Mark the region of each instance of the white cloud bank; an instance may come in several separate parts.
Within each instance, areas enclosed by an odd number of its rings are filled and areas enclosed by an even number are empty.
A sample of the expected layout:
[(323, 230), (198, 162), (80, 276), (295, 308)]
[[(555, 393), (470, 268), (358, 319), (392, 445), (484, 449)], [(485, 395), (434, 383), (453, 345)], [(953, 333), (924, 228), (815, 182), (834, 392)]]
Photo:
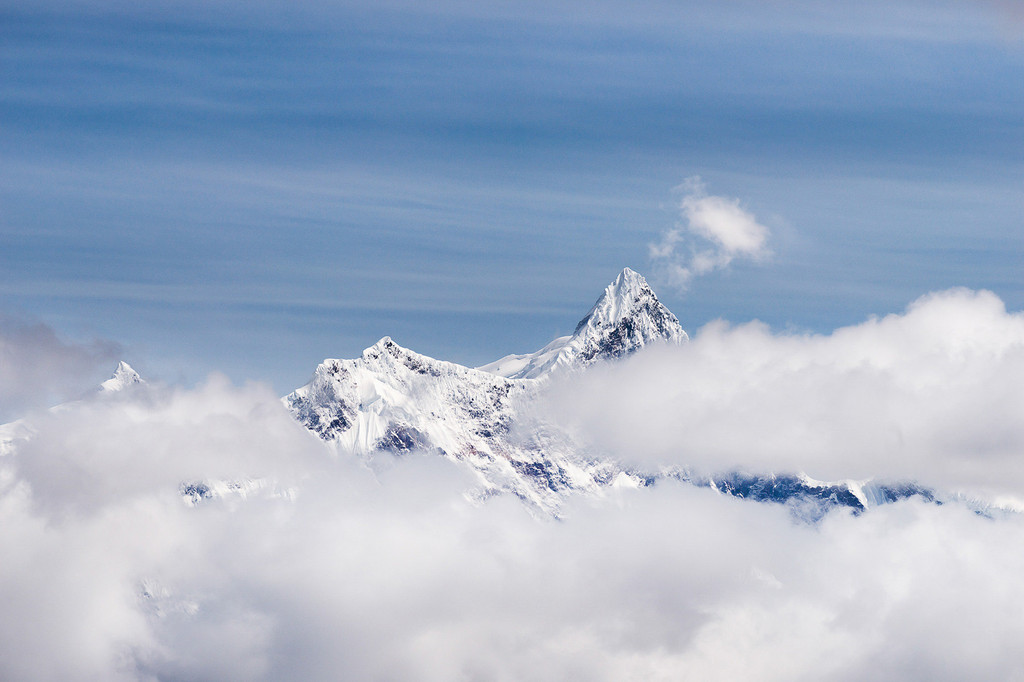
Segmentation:
[[(981, 518), (963, 506), (904, 501), (852, 516), (841, 509), (814, 526), (794, 523), (785, 507), (744, 501), (676, 483), (612, 492), (603, 500), (575, 500), (561, 522), (539, 522), (508, 496), (473, 507), (461, 494), (471, 483), (460, 467), (435, 457), (403, 456), (374, 474), (350, 458), (335, 456), (290, 418), (272, 392), (257, 385), (237, 387), (215, 378), (194, 390), (143, 387), (133, 395), (96, 396), (59, 411), (28, 417), (37, 436), (0, 460), (0, 680), (406, 680), (1023, 679), (1024, 517)], [(642, 462), (697, 457), (704, 463), (818, 463), (845, 475), (881, 466), (885, 474), (938, 472), (937, 480), (1020, 484), (1020, 412), (1024, 365), (1024, 320), (987, 293), (952, 291), (925, 297), (906, 312), (820, 336), (775, 335), (759, 324), (706, 327), (686, 348), (647, 351), (619, 368), (606, 367), (557, 394), (584, 401), (569, 412), (623, 454), (633, 452)], [(179, 494), (180, 483), (209, 478), (265, 481), (219, 499), (186, 505)]]
[(839, 329), (828, 335), (775, 333), (759, 322), (732, 327), (720, 320), (703, 327), (686, 347), (654, 349), (619, 365), (600, 368), (554, 391), (549, 409), (596, 446), (629, 461), (648, 466), (671, 463), (718, 473), (736, 467), (757, 471), (802, 471), (815, 478), (829, 480), (878, 477), (916, 480), (927, 484), (989, 496), (1010, 495), (1024, 500), (1024, 314), (1007, 312), (1001, 300), (990, 292), (957, 289), (924, 296), (904, 312)]
[(685, 193), (680, 205), (682, 216), (686, 222), (664, 232), (659, 243), (649, 245), (649, 254), (657, 274), (674, 287), (685, 291), (695, 277), (728, 267), (736, 259), (764, 260), (771, 252), (767, 245), (770, 234), (769, 229), (757, 221), (755, 216), (741, 207), (739, 199), (708, 195), (705, 186), (698, 176), (687, 180), (681, 187)]

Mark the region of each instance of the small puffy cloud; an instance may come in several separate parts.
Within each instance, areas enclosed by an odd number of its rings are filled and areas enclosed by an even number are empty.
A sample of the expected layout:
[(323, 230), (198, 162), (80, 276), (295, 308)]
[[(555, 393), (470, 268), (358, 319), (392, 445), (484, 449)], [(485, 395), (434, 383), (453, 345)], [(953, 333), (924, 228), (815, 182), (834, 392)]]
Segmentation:
[(693, 278), (728, 266), (736, 259), (762, 260), (771, 255), (767, 244), (770, 234), (769, 229), (757, 221), (755, 216), (742, 207), (739, 199), (709, 195), (699, 177), (692, 177), (680, 187), (686, 192), (679, 206), (685, 222), (664, 232), (660, 242), (649, 245), (649, 255), (657, 272), (672, 285), (684, 291)]

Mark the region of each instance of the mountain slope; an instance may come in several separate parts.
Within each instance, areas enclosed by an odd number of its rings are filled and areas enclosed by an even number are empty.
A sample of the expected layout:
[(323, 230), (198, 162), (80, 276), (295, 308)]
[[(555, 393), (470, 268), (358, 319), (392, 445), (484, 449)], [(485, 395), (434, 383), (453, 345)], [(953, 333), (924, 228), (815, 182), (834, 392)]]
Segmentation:
[(354, 360), (327, 359), (319, 365), (311, 381), (283, 399), (300, 423), (341, 450), (364, 455), (379, 451), (401, 454), (411, 451), (429, 451), (467, 463), (481, 476), (481, 494), (509, 491), (546, 512), (555, 510), (563, 494), (571, 490), (596, 490), (614, 471), (610, 464), (584, 460), (561, 434), (540, 423), (525, 428), (518, 420), (524, 401), (531, 399), (540, 385), (534, 380), (508, 378), (419, 355), (385, 337)]

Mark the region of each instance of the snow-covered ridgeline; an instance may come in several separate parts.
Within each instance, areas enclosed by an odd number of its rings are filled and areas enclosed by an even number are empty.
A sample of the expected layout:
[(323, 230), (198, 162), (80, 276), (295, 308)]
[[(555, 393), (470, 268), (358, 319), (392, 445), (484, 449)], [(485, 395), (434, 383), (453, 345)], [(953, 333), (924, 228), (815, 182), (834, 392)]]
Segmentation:
[[(537, 416), (531, 405), (555, 373), (584, 371), (596, 362), (618, 359), (654, 343), (683, 343), (688, 338), (674, 315), (661, 303), (642, 276), (627, 268), (608, 286), (571, 336), (561, 337), (535, 353), (512, 355), (475, 369), (417, 354), (384, 337), (353, 360), (327, 359), (318, 366), (311, 381), (281, 400), (302, 425), (341, 453), (370, 457), (376, 452), (428, 451), (463, 463), (478, 475), (480, 485), (472, 493), (483, 497), (499, 492), (513, 493), (537, 511), (557, 514), (567, 494), (600, 494), (609, 487), (640, 487), (660, 478), (676, 478), (739, 497), (792, 504), (804, 518), (816, 518), (836, 505), (861, 510), (913, 495), (937, 500), (936, 494), (912, 483), (888, 484), (871, 481), (821, 482), (802, 475), (724, 472), (709, 478), (693, 478), (681, 471), (640, 472), (628, 470), (579, 446), (563, 429)], [(179, 493), (192, 506), (208, 499), (245, 499), (254, 494), (289, 498), (295, 491), (279, 489), (275, 481), (245, 477), (231, 481), (209, 479), (182, 481)], [(91, 399), (123, 401), (146, 382), (124, 361)], [(0, 456), (15, 453), (22, 443), (36, 437), (31, 418), (0, 426)], [(978, 501), (967, 501), (982, 512), (992, 506)], [(71, 403), (51, 408), (55, 412), (73, 407)]]
[(581, 370), (596, 362), (622, 357), (653, 343), (680, 343), (688, 338), (674, 315), (661, 303), (642, 276), (627, 268), (610, 284), (570, 337), (557, 339), (536, 353), (510, 356), (476, 369), (427, 357), (403, 348), (387, 336), (363, 352), (361, 358), (350, 360), (327, 359), (318, 366), (311, 381), (284, 398), (286, 405), (306, 427), (341, 450), (365, 455), (377, 451), (427, 450), (468, 463), (480, 476), (483, 489), (509, 491), (545, 511), (555, 511), (565, 493), (576, 491), (597, 491), (622, 475), (631, 477), (611, 462), (587, 457), (555, 425), (526, 420), (524, 408), (553, 372)]

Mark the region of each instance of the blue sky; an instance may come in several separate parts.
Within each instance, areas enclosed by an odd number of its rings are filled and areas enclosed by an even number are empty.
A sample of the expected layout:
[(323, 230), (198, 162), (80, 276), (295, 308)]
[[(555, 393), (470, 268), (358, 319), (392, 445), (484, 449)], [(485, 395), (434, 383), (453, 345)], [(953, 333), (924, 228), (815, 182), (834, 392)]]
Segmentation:
[(623, 265), (651, 273), (648, 246), (679, 222), (679, 183), (699, 175), (713, 194), (736, 198), (771, 231), (771, 259), (739, 263), (696, 279), (685, 293), (651, 275), (651, 282), (690, 332), (718, 316), (737, 322), (758, 318), (782, 329), (824, 331), (898, 310), (928, 291), (958, 286), (992, 289), (1014, 311), (1024, 306), (1024, 17), (998, 2), (801, 3), (438, 3), (425, 10), (410, 3), (286, 3), (268, 0), (258, 3), (14, 3), (0, 10), (0, 311), (40, 320), (70, 339), (114, 338), (140, 370), (171, 380), (195, 381), (216, 368), (235, 379), (265, 379), (281, 393), (303, 383), (322, 357), (352, 357), (385, 334), (419, 352), (472, 365), (538, 347), (571, 329)]

